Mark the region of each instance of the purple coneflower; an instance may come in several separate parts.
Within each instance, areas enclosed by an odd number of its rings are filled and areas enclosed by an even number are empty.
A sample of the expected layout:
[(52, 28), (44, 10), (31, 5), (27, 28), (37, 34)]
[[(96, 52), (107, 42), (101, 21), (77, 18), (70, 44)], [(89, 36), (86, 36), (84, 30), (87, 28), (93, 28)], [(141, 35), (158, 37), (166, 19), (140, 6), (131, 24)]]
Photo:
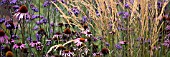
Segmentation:
[(13, 48), (16, 49), (21, 49), (25, 48), (25, 44), (19, 43), (15, 44), (14, 44)]
[(87, 39), (83, 38), (78, 38), (74, 40), (74, 43), (76, 43), (76, 46), (82, 46), (80, 45), (84, 42), (87, 42)]
[(119, 44), (123, 45), (128, 43), (125, 41), (119, 41)]
[(32, 41), (29, 45), (32, 47), (34, 47), (39, 44), (42, 43), (37, 41)]
[(43, 45), (41, 44), (37, 44), (36, 46), (36, 50), (41, 51), (43, 47)]
[(64, 50), (62, 54), (62, 56), (66, 57), (70, 57), (74, 56), (74, 53), (68, 50)]
[(4, 43), (4, 42), (8, 43), (8, 37), (3, 30), (0, 30), (0, 43)]
[(168, 39), (166, 39), (163, 44), (165, 46), (169, 48), (170, 46), (170, 40)]
[(20, 19), (24, 19), (28, 18), (29, 20), (30, 16), (31, 15), (29, 15), (27, 7), (24, 5), (20, 6), (20, 7), (18, 12), (14, 14), (14, 18), (15, 17), (20, 20)]

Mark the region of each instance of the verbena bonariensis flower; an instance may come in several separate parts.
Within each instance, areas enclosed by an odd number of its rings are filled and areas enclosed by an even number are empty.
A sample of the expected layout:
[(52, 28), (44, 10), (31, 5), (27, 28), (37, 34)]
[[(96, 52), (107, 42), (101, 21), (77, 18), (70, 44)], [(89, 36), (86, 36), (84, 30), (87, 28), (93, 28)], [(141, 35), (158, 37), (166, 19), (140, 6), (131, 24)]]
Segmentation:
[(129, 17), (129, 12), (124, 12), (123, 17), (121, 17), (125, 19)]
[(34, 12), (38, 12), (40, 10), (32, 4), (30, 5), (31, 8)]
[(126, 7), (124, 8), (131, 8), (128, 6), (130, 5), (126, 3), (124, 6)]
[(76, 46), (80, 46), (85, 42), (87, 42), (87, 39), (83, 38), (78, 38), (74, 40), (74, 43), (76, 43)]
[(115, 45), (116, 49), (120, 49), (119, 50), (123, 48), (120, 44), (117, 44)]
[(39, 21), (45, 24), (47, 23), (47, 19), (45, 18), (43, 18)]
[(45, 1), (43, 5), (43, 7), (46, 7), (50, 5), (50, 2), (49, 1)]
[(96, 10), (96, 15), (99, 16), (100, 16), (100, 14), (98, 10), (96, 8), (95, 12)]
[(17, 5), (13, 5), (15, 6), (12, 6), (14, 10), (19, 9), (19, 6)]
[(69, 50), (65, 50), (62, 52), (62, 56), (67, 57), (73, 57), (74, 55), (74, 53)]
[(46, 45), (48, 46), (52, 44), (52, 39), (50, 38), (46, 40)]
[(21, 19), (27, 19), (28, 18), (29, 20), (30, 16), (31, 15), (29, 15), (27, 7), (24, 5), (20, 6), (20, 7), (18, 12), (14, 14), (14, 17), (20, 20)]
[(32, 47), (34, 47), (39, 44), (42, 43), (37, 41), (32, 41), (29, 45)]
[(33, 30), (38, 30), (39, 28), (39, 26), (35, 25), (37, 26), (34, 26)]
[(10, 0), (10, 4), (16, 4), (17, 0)]
[(3, 30), (0, 30), (0, 43), (4, 43), (4, 42), (8, 43), (8, 37)]
[(82, 22), (85, 23), (87, 22), (87, 17), (85, 16), (82, 17)]
[(5, 22), (5, 18), (0, 18), (0, 24), (4, 23)]
[(33, 20), (40, 17), (39, 15), (32, 15), (31, 19)]
[(19, 43), (15, 44), (13, 46), (14, 49), (22, 49), (26, 47), (25, 44)]
[(164, 4), (160, 1), (158, 1), (157, 4), (158, 9), (161, 9), (162, 8), (162, 4)]
[(77, 15), (80, 13), (80, 12), (77, 7), (74, 7), (71, 9), (74, 14)]

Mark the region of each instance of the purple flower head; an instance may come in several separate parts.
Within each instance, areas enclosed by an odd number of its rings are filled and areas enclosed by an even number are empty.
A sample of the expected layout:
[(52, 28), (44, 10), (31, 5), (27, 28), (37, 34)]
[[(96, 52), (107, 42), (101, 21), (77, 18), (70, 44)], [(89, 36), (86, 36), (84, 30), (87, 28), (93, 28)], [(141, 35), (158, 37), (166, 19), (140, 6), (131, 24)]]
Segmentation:
[(5, 18), (0, 18), (0, 24), (4, 23), (5, 22)]
[(6, 28), (12, 30), (10, 29), (15, 29), (15, 27), (12, 21), (6, 21), (5, 24)]
[(100, 14), (98, 10), (96, 9), (95, 9), (97, 17), (98, 16), (100, 16)]
[(169, 48), (170, 46), (170, 40), (168, 39), (166, 39), (163, 44), (165, 46)]
[(125, 41), (119, 41), (119, 44), (123, 45), (128, 43)]
[(58, 12), (58, 10), (59, 9), (55, 8), (55, 11)]
[(36, 32), (36, 37), (39, 42), (41, 38), (41, 35), (37, 33)]
[(162, 3), (163, 2), (159, 1), (157, 2), (157, 6), (159, 9), (162, 8)]
[(36, 24), (39, 25), (43, 24), (43, 22), (37, 21)]
[(47, 19), (45, 18), (44, 18), (39, 21), (45, 24), (47, 23)]
[(50, 5), (50, 2), (49, 1), (45, 1), (43, 5), (43, 7), (46, 7)]
[(122, 50), (122, 46), (120, 44), (116, 44), (115, 47), (120, 50), (121, 48)]
[(38, 30), (39, 28), (39, 26), (35, 25), (37, 26), (34, 26), (33, 30)]
[(21, 49), (25, 48), (25, 44), (19, 43), (15, 44), (13, 46), (14, 49)]
[(8, 37), (3, 30), (0, 30), (0, 43), (6, 43), (4, 42), (8, 43)]
[(167, 25), (165, 29), (165, 30), (170, 31), (170, 25)]
[(15, 6), (12, 6), (14, 10), (19, 9), (19, 6), (17, 5), (13, 5)]
[(33, 19), (31, 20), (41, 17), (38, 15), (32, 15), (31, 19)]
[(29, 37), (26, 39), (30, 42), (33, 40), (31, 39), (33, 38)]
[(74, 14), (77, 15), (80, 13), (80, 12), (77, 7), (74, 7), (71, 9)]
[(39, 44), (41, 44), (41, 42), (36, 41), (32, 41), (29, 45), (32, 47), (34, 47), (38, 45)]
[(32, 7), (32, 10), (35, 12), (39, 12), (39, 9), (36, 7)]
[(11, 0), (10, 3), (11, 4), (16, 4), (17, 0)]
[(6, 3), (8, 1), (6, 0), (1, 0), (2, 3)]
[(38, 12), (40, 10), (32, 4), (30, 5), (31, 8), (34, 12)]
[(12, 35), (11, 39), (19, 39), (19, 36), (17, 35)]
[(87, 22), (87, 17), (85, 16), (82, 17), (82, 21), (83, 23)]
[(46, 41), (46, 45), (48, 46), (52, 44), (51, 38), (47, 40)]
[(123, 15), (125, 13), (123, 12), (118, 12), (118, 15)]
[(105, 42), (106, 47), (107, 46), (109, 46), (111, 45), (107, 42)]
[(125, 19), (129, 17), (129, 12), (124, 12), (123, 17), (121, 17)]
[(130, 5), (126, 3), (124, 6), (126, 7), (124, 8), (131, 8), (128, 6)]

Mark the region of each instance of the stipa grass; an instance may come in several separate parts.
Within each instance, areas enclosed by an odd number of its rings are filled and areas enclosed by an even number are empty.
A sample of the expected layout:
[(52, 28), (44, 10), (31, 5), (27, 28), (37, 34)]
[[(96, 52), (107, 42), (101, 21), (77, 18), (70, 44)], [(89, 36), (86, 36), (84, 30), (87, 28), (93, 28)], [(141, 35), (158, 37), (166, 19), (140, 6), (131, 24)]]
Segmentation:
[(7, 14), (3, 14), (7, 12), (0, 11), (0, 21), (1, 27), (0, 34), (0, 46), (2, 47), (0, 50), (2, 56), (8, 56), (8, 55), (16, 57), (20, 56), (22, 57), (26, 56), (31, 57), (50, 57), (54, 56), (73, 57), (163, 57), (161, 56), (168, 57), (169, 55), (169, 26), (169, 5), (170, 5), (168, 0), (110, 0), (96, 0), (86, 1), (80, 0), (82, 1), (76, 0), (54, 0), (50, 1), (48, 0), (42, 1), (44, 0), (40, 0), (30, 1), (32, 0), (24, 1), (14, 0), (8, 1), (4, 0), (0, 2), (1, 9), (5, 9), (11, 13)]

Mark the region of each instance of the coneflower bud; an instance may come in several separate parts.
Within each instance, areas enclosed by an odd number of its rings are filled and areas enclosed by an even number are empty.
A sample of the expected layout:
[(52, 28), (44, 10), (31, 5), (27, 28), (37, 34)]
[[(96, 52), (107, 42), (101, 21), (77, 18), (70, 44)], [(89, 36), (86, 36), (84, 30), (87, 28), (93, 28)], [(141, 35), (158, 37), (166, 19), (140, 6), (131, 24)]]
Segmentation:
[(13, 52), (9, 51), (6, 52), (6, 57), (14, 57), (14, 56)]
[(83, 27), (85, 30), (89, 27), (88, 26), (87, 24), (84, 24)]
[(58, 23), (58, 26), (61, 27), (65, 24), (62, 23)]
[(23, 6), (20, 6), (19, 11), (21, 13), (27, 13), (28, 11), (27, 7), (25, 5), (21, 5)]
[(64, 31), (65, 34), (71, 34), (71, 30), (68, 28), (67, 27)]
[(0, 37), (4, 36), (5, 34), (3, 30), (0, 30)]
[(38, 34), (45, 35), (46, 35), (46, 33), (44, 29), (40, 28), (40, 31), (39, 29)]
[(80, 38), (81, 43), (82, 42), (85, 42), (85, 38)]
[(102, 48), (102, 50), (101, 51), (103, 55), (107, 55), (109, 53), (109, 49), (107, 48)]

